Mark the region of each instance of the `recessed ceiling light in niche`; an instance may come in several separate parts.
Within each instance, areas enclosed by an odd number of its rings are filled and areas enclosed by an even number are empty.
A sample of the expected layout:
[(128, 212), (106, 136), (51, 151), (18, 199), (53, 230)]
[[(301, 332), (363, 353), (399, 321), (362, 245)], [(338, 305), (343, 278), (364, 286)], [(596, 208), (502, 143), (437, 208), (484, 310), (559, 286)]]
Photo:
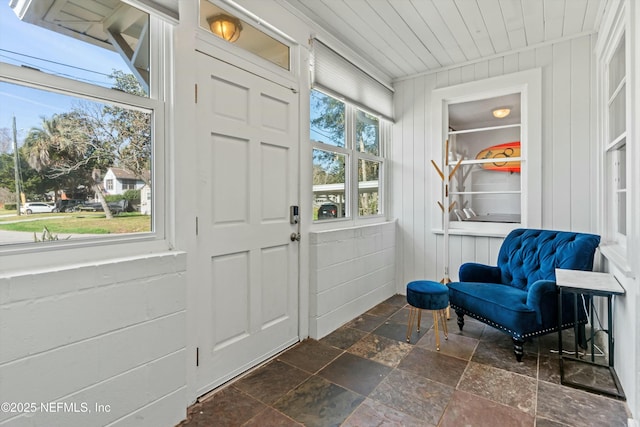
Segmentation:
[(503, 118), (507, 117), (510, 113), (512, 111), (508, 108), (497, 108), (499, 109), (494, 109), (492, 112), (493, 116), (500, 119)]

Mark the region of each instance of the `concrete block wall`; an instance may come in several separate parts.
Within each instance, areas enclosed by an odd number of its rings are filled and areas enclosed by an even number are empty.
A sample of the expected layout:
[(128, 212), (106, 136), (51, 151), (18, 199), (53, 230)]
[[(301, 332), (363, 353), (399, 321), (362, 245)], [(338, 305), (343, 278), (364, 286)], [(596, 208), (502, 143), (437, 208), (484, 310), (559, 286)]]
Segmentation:
[(186, 303), (185, 254), (172, 252), (111, 260), (84, 265), (67, 266), (56, 269), (0, 275), (0, 405), (0, 426), (145, 426), (174, 425), (184, 418), (186, 409)]
[(386, 223), (327, 231), (310, 232), (310, 337), (319, 339), (386, 299), (395, 294), (395, 220)]

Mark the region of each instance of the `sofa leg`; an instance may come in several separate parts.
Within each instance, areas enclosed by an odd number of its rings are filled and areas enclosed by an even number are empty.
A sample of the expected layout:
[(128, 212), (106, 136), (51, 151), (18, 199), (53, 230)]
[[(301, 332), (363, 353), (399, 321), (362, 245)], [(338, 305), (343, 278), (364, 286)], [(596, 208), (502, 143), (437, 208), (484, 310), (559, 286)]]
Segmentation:
[(523, 349), (524, 341), (516, 338), (512, 338), (514, 345), (514, 353), (518, 362), (522, 362), (523, 353)]
[(457, 319), (457, 323), (459, 327), (460, 332), (461, 331), (463, 330), (464, 322), (464, 315), (462, 311), (456, 311)]

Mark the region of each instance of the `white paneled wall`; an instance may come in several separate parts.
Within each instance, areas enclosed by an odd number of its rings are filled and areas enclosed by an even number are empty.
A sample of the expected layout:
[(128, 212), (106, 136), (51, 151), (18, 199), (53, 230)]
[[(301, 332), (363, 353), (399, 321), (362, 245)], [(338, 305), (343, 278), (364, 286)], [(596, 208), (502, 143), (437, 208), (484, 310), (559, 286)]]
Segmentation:
[(36, 405), (26, 410), (22, 407), (0, 412), (0, 426), (33, 426), (62, 425), (66, 426), (115, 425), (172, 425), (184, 418), (186, 403), (186, 282), (184, 277), (186, 258), (185, 254), (167, 253), (155, 255), (111, 260), (100, 263), (70, 266), (54, 270), (0, 276), (0, 402), (27, 403)]
[[(596, 174), (595, 103), (595, 83), (593, 51), (596, 35), (589, 35), (438, 72), (396, 82), (395, 87), (395, 118), (392, 154), (392, 190), (391, 194), (392, 214), (398, 221), (397, 250), (397, 292), (404, 292), (405, 282), (417, 279), (441, 280), (443, 275), (442, 235), (433, 233), (441, 225), (430, 223), (434, 210), (439, 210), (436, 204), (440, 190), (440, 180), (430, 163), (432, 148), (444, 142), (431, 140), (431, 91), (435, 89), (535, 68), (542, 68), (542, 174), (540, 178), (542, 185), (542, 227), (547, 228), (589, 232), (596, 230), (595, 205)], [(450, 278), (456, 280), (459, 264), (469, 261), (495, 263), (502, 237), (452, 236), (450, 242)]]
[(310, 233), (310, 337), (319, 339), (396, 293), (395, 278), (395, 244), (396, 222), (386, 222), (385, 223), (351, 228)]

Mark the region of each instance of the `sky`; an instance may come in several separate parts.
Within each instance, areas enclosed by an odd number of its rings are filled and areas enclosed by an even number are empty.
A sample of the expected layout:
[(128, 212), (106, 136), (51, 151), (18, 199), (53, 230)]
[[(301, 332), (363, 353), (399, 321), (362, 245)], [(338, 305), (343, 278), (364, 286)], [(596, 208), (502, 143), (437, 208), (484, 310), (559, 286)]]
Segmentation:
[[(129, 70), (118, 54), (35, 25), (20, 21), (9, 6), (7, 0), (0, 0), (0, 71), (5, 63), (16, 65), (25, 65), (37, 68), (41, 71), (103, 86), (110, 86), (110, 81), (107, 76), (114, 69), (125, 71)], [(56, 113), (69, 111), (74, 98), (19, 86), (0, 81), (0, 128), (12, 129), (12, 121), (15, 114), (19, 144), (31, 127), (38, 127), (42, 120), (41, 116), (50, 117)]]

